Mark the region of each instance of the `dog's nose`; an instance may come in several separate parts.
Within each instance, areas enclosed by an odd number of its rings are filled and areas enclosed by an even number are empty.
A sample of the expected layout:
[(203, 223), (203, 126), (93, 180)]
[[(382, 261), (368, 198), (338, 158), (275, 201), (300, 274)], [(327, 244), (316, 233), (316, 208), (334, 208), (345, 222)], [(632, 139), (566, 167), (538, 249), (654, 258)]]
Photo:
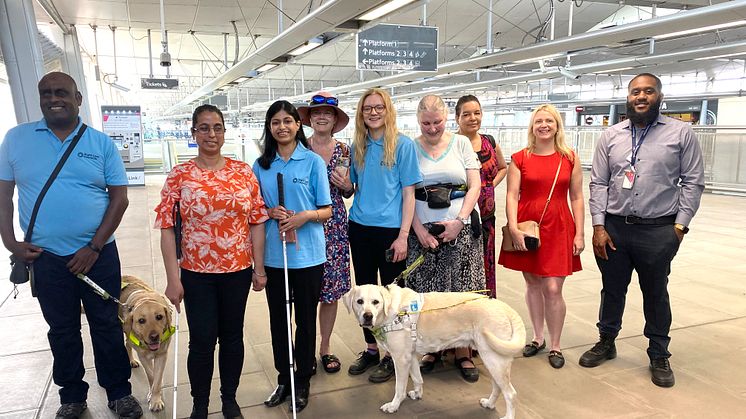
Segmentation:
[(368, 322), (371, 322), (373, 318), (373, 317), (372, 313), (368, 312), (365, 312), (363, 315), (363, 319)]
[(156, 333), (151, 333), (149, 336), (149, 338), (150, 342), (155, 343), (159, 342), (160, 340), (159, 335)]

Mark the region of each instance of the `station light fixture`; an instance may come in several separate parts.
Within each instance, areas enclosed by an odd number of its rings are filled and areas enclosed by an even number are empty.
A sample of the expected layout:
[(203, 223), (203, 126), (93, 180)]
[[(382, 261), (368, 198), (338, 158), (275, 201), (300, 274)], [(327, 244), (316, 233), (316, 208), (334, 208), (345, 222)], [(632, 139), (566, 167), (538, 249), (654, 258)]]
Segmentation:
[(413, 2), (415, 0), (392, 0), (384, 4), (373, 9), (358, 17), (359, 20), (370, 21), (377, 19), (394, 11), (408, 4)]
[(316, 37), (309, 40), (302, 45), (295, 49), (289, 52), (288, 54), (294, 56), (298, 56), (306, 53), (320, 46), (324, 43), (323, 39), (319, 37)]

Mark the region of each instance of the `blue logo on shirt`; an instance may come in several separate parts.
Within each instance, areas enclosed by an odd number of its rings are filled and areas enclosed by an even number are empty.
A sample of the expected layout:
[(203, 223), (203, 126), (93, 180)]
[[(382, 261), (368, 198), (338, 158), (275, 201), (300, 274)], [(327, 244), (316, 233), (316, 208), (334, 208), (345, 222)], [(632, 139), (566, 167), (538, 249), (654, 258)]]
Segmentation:
[(79, 158), (83, 158), (91, 160), (97, 160), (101, 158), (101, 156), (95, 154), (82, 152), (78, 152), (77, 155)]
[(310, 183), (309, 182), (307, 178), (305, 179), (297, 178), (293, 178), (293, 183), (299, 183), (305, 186), (306, 186)]

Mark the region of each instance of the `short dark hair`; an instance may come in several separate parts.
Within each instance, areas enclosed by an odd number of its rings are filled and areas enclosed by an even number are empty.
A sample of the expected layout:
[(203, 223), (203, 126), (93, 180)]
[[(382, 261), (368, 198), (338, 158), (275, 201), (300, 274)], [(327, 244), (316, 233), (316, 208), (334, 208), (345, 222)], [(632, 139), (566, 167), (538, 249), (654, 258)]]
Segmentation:
[(662, 83), (660, 79), (660, 78), (653, 74), (649, 73), (641, 73), (632, 78), (628, 84), (628, 91), (633, 81), (641, 77), (648, 77), (654, 79), (656, 82), (656, 86), (658, 90), (659, 94), (662, 90)]
[[(284, 111), (291, 115), (296, 122), (301, 122), (300, 116), (296, 108), (289, 102), (284, 100), (280, 100), (273, 103), (267, 111), (265, 119), (264, 132), (262, 138), (262, 154), (257, 160), (258, 164), (265, 170), (269, 168), (276, 155), (278, 148), (277, 140), (272, 136), (271, 129), (271, 118), (280, 111)], [(301, 124), (296, 134), (296, 140), (308, 148), (308, 143)]]
[(213, 112), (218, 114), (220, 118), (223, 125), (225, 125), (224, 117), (220, 109), (214, 105), (208, 104), (204, 104), (197, 107), (193, 112), (192, 120), (193, 124), (193, 127), (196, 127), (198, 118), (201, 113), (208, 112)]
[(455, 111), (455, 115), (457, 119), (460, 115), (460, 114), (462, 107), (465, 103), (471, 102), (475, 102), (479, 105), (481, 110), (481, 104), (476, 96), (472, 95), (468, 94), (470, 95), (465, 95), (460, 97), (457, 102), (456, 104)]

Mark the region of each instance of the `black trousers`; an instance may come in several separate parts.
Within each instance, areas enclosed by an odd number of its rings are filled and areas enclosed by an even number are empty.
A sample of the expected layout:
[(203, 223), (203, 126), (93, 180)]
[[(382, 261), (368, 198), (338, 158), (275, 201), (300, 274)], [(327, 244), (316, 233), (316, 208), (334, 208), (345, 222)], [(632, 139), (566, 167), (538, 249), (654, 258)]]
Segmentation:
[(184, 304), (189, 330), (189, 350), (187, 358), (187, 369), (191, 385), (191, 393), (195, 404), (208, 405), (214, 366), (214, 354), (216, 343), (220, 343), (218, 360), (221, 386), (220, 390), (222, 399), (227, 400), (235, 399), (244, 360), (243, 330), (245, 309), (251, 284), (251, 267), (237, 272), (216, 274), (202, 273), (181, 269), (181, 279), (184, 290)]
[[(98, 382), (106, 391), (108, 400), (113, 401), (131, 394), (131, 386), (129, 382), (131, 371), (124, 344), (122, 328), (118, 318), (118, 305), (110, 300), (104, 300), (92, 291), (90, 287), (70, 273), (65, 264), (74, 256), (58, 256), (45, 251), (34, 262), (34, 274), (39, 303), (44, 317), (49, 326), (48, 338), (53, 356), (53, 380), (60, 388), (59, 392), (61, 404), (86, 401), (89, 385), (84, 381), (83, 346), (81, 335), (81, 301), (84, 308), (90, 331)], [(116, 243), (112, 242), (103, 247), (95, 264), (87, 275), (111, 295), (118, 299), (121, 289), (121, 271)]]
[[(379, 272), (381, 285), (389, 285), (406, 267), (406, 258), (399, 262), (393, 263), (385, 261), (385, 252), (397, 238), (400, 230), (399, 228), (374, 227), (359, 224), (349, 220), (348, 233), (356, 285), (378, 284)], [(365, 340), (368, 344), (376, 343), (374, 336), (368, 329), (363, 329)]]
[(616, 337), (621, 329), (627, 291), (633, 269), (637, 272), (643, 297), (643, 308), (645, 319), (644, 335), (649, 339), (648, 356), (652, 359), (671, 356), (668, 347), (670, 340), (671, 310), (667, 286), (671, 263), (679, 247), (679, 241), (673, 225), (640, 225), (626, 224), (623, 218), (607, 215), (605, 227), (617, 250), (607, 249), (608, 261), (596, 257), (597, 264), (602, 274), (603, 287), (601, 293), (598, 328), (601, 334)]
[[(290, 310), (295, 309), (295, 323), (296, 327), (294, 344), (295, 372), (295, 381), (296, 389), (309, 389), (315, 357), (316, 329), (316, 316), (324, 270), (323, 264), (314, 266), (295, 269), (288, 269), (288, 280), (290, 291), (290, 298), (293, 303)], [(277, 383), (281, 385), (290, 385), (290, 371), (288, 337), (287, 333), (288, 327), (286, 308), (284, 270), (280, 268), (265, 267), (268, 278), (266, 288), (274, 362), (275, 368), (278, 372)]]

